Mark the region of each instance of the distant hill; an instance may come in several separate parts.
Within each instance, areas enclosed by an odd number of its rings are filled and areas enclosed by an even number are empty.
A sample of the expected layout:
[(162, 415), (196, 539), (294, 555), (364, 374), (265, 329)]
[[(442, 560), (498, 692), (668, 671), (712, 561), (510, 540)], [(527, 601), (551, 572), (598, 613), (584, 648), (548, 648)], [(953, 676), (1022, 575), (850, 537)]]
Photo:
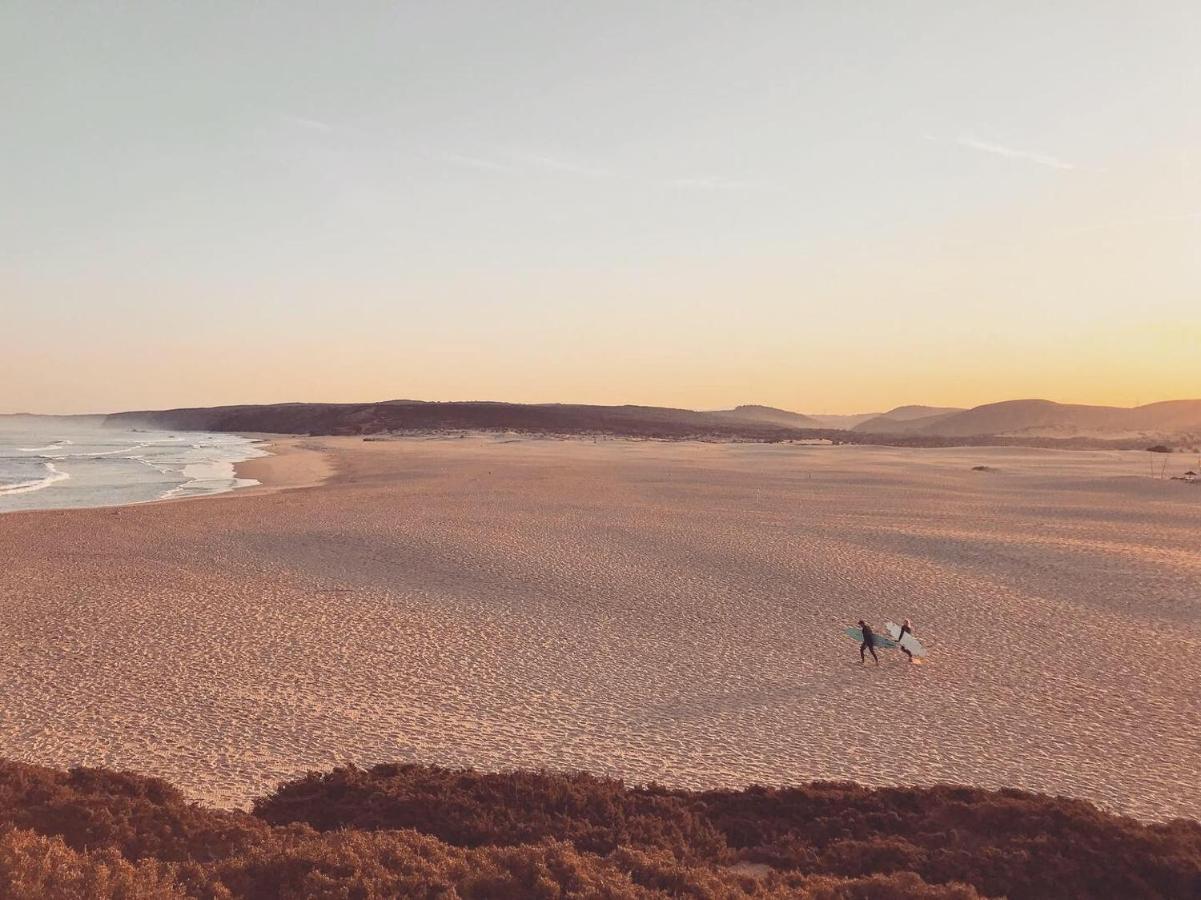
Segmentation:
[(1201, 447), (1201, 400), (1170, 401), (1133, 408), (1064, 405), (1042, 400), (1011, 401), (962, 410), (917, 406), (902, 407), (860, 423), (851, 431), (828, 427), (817, 417), (764, 406), (748, 405), (729, 410), (705, 411), (634, 405), (531, 404), (395, 400), (370, 403), (293, 403), (125, 412), (104, 417), (105, 426), (228, 432), (330, 435), (364, 435), (411, 432), (504, 431), (569, 435), (605, 435), (670, 439), (723, 439), (769, 441), (822, 438), (835, 442), (903, 446), (1002, 445), (1089, 448), (1144, 448), (1150, 443)]
[(866, 421), (879, 417), (884, 414), (877, 412), (857, 414), (810, 414), (810, 417), (821, 423), (825, 427), (849, 430)]
[(820, 428), (820, 424), (804, 415), (754, 405), (713, 412), (645, 406), (604, 406), (561, 404), (521, 404), (490, 402), (429, 402), (400, 400), (358, 404), (323, 404), (297, 403), (125, 412), (107, 416), (106, 425), (190, 430), (337, 435), (382, 433), (411, 430), (494, 430), (567, 434), (598, 433), (634, 436), (675, 438), (712, 435), (718, 437), (766, 440), (796, 436), (803, 429)]
[(883, 414), (882, 417), (893, 421), (906, 421), (966, 411), (959, 407), (939, 407), (920, 405), (905, 405), (893, 409)]
[(853, 430), (865, 433), (911, 433), (921, 427), (920, 423), (930, 424), (937, 419), (965, 411), (961, 408), (951, 407), (938, 407), (919, 405), (905, 405), (893, 409), (852, 426)]
[(1104, 438), (1115, 439), (1156, 438), (1201, 433), (1201, 400), (1168, 401), (1130, 408), (1055, 403), (1047, 400), (1031, 399), (992, 403), (961, 411), (941, 412), (932, 415), (897, 419), (878, 418), (858, 426), (855, 430), (863, 433), (966, 437), (993, 436), (1036, 438)]
[(817, 418), (802, 414), (768, 406), (756, 405), (741, 405), (731, 410), (717, 411), (711, 414), (733, 421), (751, 422), (789, 428), (818, 428), (829, 427)]

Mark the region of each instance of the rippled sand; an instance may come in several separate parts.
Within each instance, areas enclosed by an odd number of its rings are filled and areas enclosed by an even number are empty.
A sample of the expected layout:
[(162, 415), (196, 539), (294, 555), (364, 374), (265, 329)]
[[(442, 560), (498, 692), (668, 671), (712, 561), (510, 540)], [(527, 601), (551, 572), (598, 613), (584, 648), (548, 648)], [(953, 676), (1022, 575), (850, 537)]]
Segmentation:
[[(1201, 487), (1149, 479), (1145, 454), (994, 449), (922, 450), (473, 437), (398, 441), (308, 440), (250, 474), (261, 478), (272, 466), (301, 482), (325, 449), (338, 474), (319, 487), (135, 507), (1, 515), (0, 755), (54, 765), (101, 764), (163, 775), (200, 799), (235, 805), (306, 769), (397, 759), (472, 766), (577, 768), (690, 787), (848, 778), (870, 784), (949, 781), (1068, 794), (1151, 819), (1201, 812)], [(926, 666), (908, 666), (895, 652), (864, 668), (843, 628), (862, 616), (876, 623), (910, 616), (931, 653)]]

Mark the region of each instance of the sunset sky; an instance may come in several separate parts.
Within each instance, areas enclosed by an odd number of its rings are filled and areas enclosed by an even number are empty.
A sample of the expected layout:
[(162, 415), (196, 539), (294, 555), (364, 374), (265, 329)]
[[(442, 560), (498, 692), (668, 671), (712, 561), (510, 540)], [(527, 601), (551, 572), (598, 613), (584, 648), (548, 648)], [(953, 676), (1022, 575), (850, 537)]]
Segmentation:
[(1201, 5), (1194, 2), (688, 3), (11, 3), (0, 5), (0, 411), (70, 412), (284, 400), (469, 399), (653, 404), (708, 408), (759, 402), (807, 412), (865, 412), (907, 403), (965, 405), (1022, 397), (1127, 405), (1201, 394)]

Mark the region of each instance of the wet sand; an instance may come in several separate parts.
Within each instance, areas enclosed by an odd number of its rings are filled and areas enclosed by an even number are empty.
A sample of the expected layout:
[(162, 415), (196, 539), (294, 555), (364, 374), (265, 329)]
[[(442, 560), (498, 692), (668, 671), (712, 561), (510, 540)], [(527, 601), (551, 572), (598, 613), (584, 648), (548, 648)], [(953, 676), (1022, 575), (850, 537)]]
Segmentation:
[[(1068, 794), (1146, 818), (1201, 815), (1201, 487), (1148, 479), (1145, 454), (980, 448), (949, 450), (535, 439), (512, 436), (397, 440), (280, 438), (277, 457), (241, 464), (238, 473), (265, 486), (211, 498), (121, 508), (0, 514), (0, 689), (0, 756), (53, 765), (105, 765), (168, 777), (197, 799), (234, 806), (305, 770), (394, 759), (471, 766), (575, 768), (690, 787), (850, 779), (869, 784), (955, 782)], [(862, 616), (877, 624), (908, 615), (931, 652), (927, 665), (909, 666), (894, 652), (865, 667), (843, 629)]]

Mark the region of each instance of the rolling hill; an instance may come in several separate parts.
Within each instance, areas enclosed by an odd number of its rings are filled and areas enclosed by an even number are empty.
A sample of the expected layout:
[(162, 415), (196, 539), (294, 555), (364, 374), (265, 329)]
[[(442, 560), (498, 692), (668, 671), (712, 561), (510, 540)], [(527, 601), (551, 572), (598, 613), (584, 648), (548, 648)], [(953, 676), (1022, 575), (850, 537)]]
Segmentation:
[(877, 412), (857, 414), (811, 414), (810, 417), (821, 423), (823, 427), (851, 430), (861, 423), (877, 418), (884, 414)]
[(855, 431), (863, 433), (910, 433), (916, 428), (921, 427), (916, 423), (930, 423), (937, 419), (965, 411), (961, 408), (951, 407), (938, 407), (918, 405), (905, 405), (867, 419), (851, 427)]
[(1131, 408), (1056, 403), (1048, 400), (1031, 399), (999, 402), (960, 411), (938, 411), (931, 415), (894, 418), (880, 417), (860, 425), (855, 430), (862, 433), (920, 435), (947, 437), (997, 436), (1039, 438), (1070, 438), (1079, 437), (1151, 439), (1201, 433), (1201, 400), (1168, 401)]
[(826, 424), (819, 418), (772, 407), (759, 405), (741, 405), (731, 410), (725, 411), (717, 411), (711, 414), (731, 421), (746, 422), (788, 428), (816, 428), (837, 427)]
[(230, 432), (329, 435), (368, 435), (398, 432), (499, 431), (569, 435), (590, 434), (669, 439), (703, 438), (751, 440), (828, 439), (836, 442), (922, 446), (944, 446), (967, 443), (1049, 446), (1144, 448), (1149, 442), (1201, 446), (1201, 400), (1168, 401), (1131, 408), (1061, 404), (1045, 400), (1014, 400), (965, 409), (906, 405), (864, 421), (849, 430), (832, 427), (821, 418), (767, 406), (745, 405), (727, 410), (704, 411), (636, 405), (526, 404), (495, 402), (438, 402), (395, 400), (373, 403), (293, 403), (125, 412), (105, 416), (104, 425), (123, 427)]
[(361, 404), (328, 404), (298, 403), (126, 412), (109, 415), (104, 422), (111, 426), (239, 432), (322, 434), (372, 434), (411, 430), (504, 430), (566, 434), (597, 433), (634, 436), (674, 438), (709, 435), (732, 438), (769, 439), (793, 436), (800, 429), (821, 428), (820, 423), (803, 415), (768, 407), (750, 406), (711, 412), (634, 405), (602, 406), (572, 404), (522, 404), (491, 402), (434, 402), (396, 400)]

